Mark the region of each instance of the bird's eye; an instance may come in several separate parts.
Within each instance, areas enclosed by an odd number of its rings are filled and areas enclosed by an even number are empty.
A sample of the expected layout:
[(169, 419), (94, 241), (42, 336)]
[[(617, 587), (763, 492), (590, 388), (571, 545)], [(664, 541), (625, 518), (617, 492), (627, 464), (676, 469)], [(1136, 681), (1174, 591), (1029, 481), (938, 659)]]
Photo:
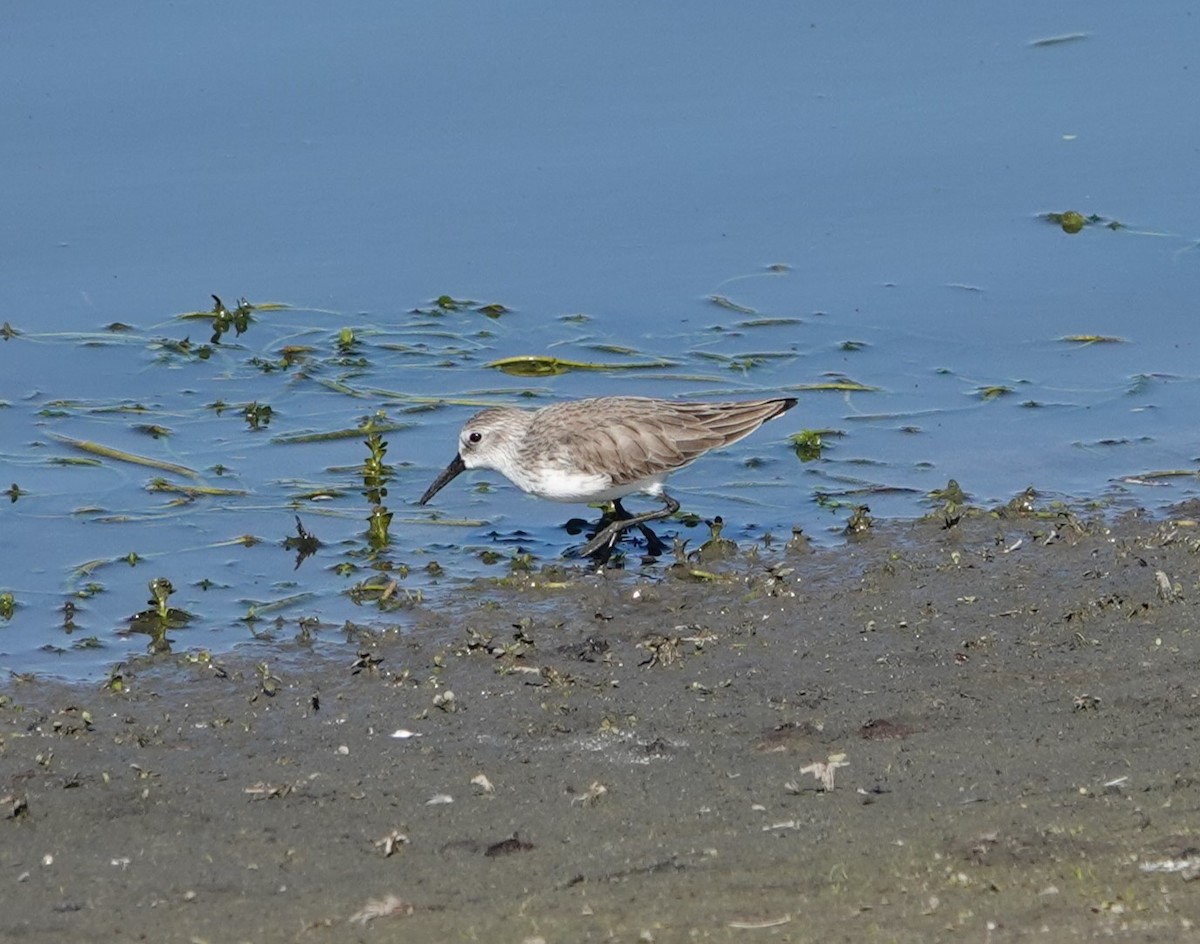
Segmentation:
[(469, 433), (467, 438), (470, 443), (475, 444), (479, 443), (483, 438), (481, 433), (477, 431), (472, 431), (474, 432)]

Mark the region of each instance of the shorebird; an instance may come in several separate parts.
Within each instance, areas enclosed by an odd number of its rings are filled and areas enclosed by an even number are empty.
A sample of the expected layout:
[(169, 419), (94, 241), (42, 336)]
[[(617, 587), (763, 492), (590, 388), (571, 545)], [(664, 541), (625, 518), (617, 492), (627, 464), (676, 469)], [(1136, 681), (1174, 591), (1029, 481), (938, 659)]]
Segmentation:
[[(484, 409), (469, 419), (461, 430), (457, 454), (418, 501), (422, 505), (466, 469), (482, 468), (498, 471), (524, 492), (557, 502), (613, 502), (617, 515), (578, 551), (581, 556), (592, 556), (605, 547), (609, 552), (624, 531), (635, 526), (647, 531), (644, 523), (673, 515), (681, 505), (663, 490), (666, 478), (711, 450), (737, 442), (798, 403), (795, 398), (716, 402), (681, 402), (640, 397), (618, 396), (565, 401), (529, 411), (506, 406)], [(625, 511), (619, 500), (638, 491), (662, 500), (664, 507), (634, 516)]]

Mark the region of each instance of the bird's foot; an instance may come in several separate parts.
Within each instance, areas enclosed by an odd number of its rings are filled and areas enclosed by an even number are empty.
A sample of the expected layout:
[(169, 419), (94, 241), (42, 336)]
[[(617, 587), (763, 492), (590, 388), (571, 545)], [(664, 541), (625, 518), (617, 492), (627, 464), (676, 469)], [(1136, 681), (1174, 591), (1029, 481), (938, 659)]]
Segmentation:
[(627, 527), (627, 523), (623, 521), (613, 521), (598, 530), (596, 534), (576, 552), (579, 557), (593, 557), (602, 551), (606, 558), (612, 551), (621, 535)]

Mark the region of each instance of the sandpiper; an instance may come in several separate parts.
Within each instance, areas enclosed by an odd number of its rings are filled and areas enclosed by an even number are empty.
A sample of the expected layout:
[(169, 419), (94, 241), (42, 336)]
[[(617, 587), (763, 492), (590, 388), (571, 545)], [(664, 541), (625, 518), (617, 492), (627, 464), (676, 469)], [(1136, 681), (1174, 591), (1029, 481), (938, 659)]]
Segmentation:
[[(716, 402), (681, 402), (640, 397), (616, 396), (561, 402), (533, 410), (504, 407), (485, 408), (467, 421), (460, 434), (458, 453), (418, 501), (422, 506), (465, 469), (484, 468), (498, 471), (524, 492), (559, 502), (613, 501), (618, 514), (578, 552), (589, 557), (604, 548), (610, 551), (624, 530), (675, 514), (681, 505), (664, 491), (665, 479), (711, 450), (737, 442), (798, 403), (795, 398)], [(629, 516), (619, 499), (637, 491), (663, 500), (664, 508)]]

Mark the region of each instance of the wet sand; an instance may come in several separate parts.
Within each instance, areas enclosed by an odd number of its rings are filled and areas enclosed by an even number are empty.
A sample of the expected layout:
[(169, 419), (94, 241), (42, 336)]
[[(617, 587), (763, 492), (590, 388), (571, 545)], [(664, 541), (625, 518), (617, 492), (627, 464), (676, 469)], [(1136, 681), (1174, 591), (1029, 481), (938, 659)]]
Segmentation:
[(539, 575), (514, 587), (468, 589), (453, 607), (402, 611), (396, 629), (322, 627), (317, 640), (251, 645), (210, 665), (165, 655), (127, 670), (124, 689), (8, 679), (0, 692), (0, 940), (15, 941), (847, 941), (1185, 940), (1200, 917), (1200, 793), (1196, 746), (1200, 719), (1200, 533), (1183, 508), (1172, 521), (969, 515), (947, 530), (940, 519), (880, 527), (835, 549), (773, 548), (702, 566), (716, 581), (659, 565), (656, 579), (569, 570), (561, 587)]

